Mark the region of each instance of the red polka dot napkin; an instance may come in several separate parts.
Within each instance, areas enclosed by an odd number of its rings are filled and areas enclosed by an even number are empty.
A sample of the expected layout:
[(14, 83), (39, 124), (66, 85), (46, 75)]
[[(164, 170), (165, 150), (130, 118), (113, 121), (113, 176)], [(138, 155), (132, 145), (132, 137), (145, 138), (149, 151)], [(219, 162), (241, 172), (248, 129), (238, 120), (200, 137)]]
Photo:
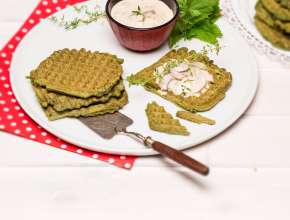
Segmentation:
[(19, 30), (0, 52), (0, 130), (15, 134), (16, 135), (54, 147), (92, 158), (107, 162), (114, 165), (124, 168), (129, 169), (133, 166), (136, 157), (126, 156), (111, 155), (92, 151), (81, 148), (65, 142), (46, 131), (35, 123), (23, 110), (18, 103), (11, 89), (9, 78), (9, 69), (13, 54), (19, 43), (32, 28), (39, 23), (40, 20), (47, 17), (52, 14), (63, 9), (68, 5), (72, 5), (81, 2), (86, 0), (42, 0), (23, 25)]

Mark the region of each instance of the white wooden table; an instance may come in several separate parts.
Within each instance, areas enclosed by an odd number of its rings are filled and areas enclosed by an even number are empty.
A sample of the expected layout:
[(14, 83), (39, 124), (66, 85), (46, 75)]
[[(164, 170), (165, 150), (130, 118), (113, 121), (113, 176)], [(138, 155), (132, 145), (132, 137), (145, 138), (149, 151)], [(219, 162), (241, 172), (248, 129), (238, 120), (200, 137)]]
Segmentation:
[[(290, 103), (289, 99), (290, 89), (290, 70), (260, 55), (256, 54), (260, 70), (260, 86), (256, 99), (250, 108), (240, 120), (223, 134), (197, 148), (187, 151), (190, 155), (208, 164), (211, 168), (211, 174), (205, 178), (196, 175), (171, 163), (165, 162), (156, 157), (138, 159), (136, 165), (132, 171), (126, 171), (103, 163), (26, 140), (4, 133), (0, 133), (0, 219), (6, 220), (15, 219), (101, 219), (146, 219), (219, 219), (226, 220), (253, 219), (257, 220), (290, 219)], [(38, 1), (34, 0), (0, 0), (0, 48), (4, 45), (29, 14)]]

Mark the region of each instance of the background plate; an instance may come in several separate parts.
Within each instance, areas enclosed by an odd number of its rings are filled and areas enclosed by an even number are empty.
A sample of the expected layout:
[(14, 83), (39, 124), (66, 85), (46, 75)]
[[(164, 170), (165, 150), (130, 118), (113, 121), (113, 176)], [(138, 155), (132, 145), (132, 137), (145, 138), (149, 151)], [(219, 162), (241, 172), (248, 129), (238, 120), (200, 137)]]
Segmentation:
[[(126, 50), (119, 45), (111, 31), (106, 21), (84, 26), (72, 31), (66, 31), (47, 20), (43, 20), (40, 24), (33, 29), (22, 41), (14, 55), (11, 67), (11, 81), (13, 90), (19, 102), (28, 115), (41, 126), (60, 138), (73, 144), (89, 149), (101, 152), (117, 154), (138, 155), (152, 155), (157, 153), (127, 137), (119, 135), (110, 140), (104, 140), (76, 119), (65, 119), (52, 122), (48, 121), (36, 99), (30, 83), (25, 77), (44, 59), (50, 55), (53, 51), (64, 48), (84, 48), (92, 50), (104, 51), (115, 54), (125, 59), (124, 68), (124, 77), (141, 69), (153, 63), (170, 49), (166, 45), (153, 52), (140, 54)], [(210, 111), (205, 113), (205, 115), (216, 120), (217, 124), (213, 126), (203, 125), (198, 125), (182, 120), (182, 124), (187, 127), (191, 135), (186, 137), (163, 134), (149, 130), (145, 110), (147, 103), (153, 101), (165, 106), (166, 110), (174, 115), (179, 108), (173, 104), (157, 96), (147, 92), (141, 87), (127, 87), (130, 102), (121, 112), (132, 118), (135, 122), (129, 129), (152, 137), (181, 150), (201, 143), (219, 134), (236, 121), (240, 117), (250, 104), (256, 92), (258, 80), (258, 72), (255, 59), (246, 43), (230, 26), (225, 20), (221, 19), (219, 24), (224, 34), (220, 44), (224, 47), (219, 55), (210, 57), (220, 66), (227, 68), (233, 75), (233, 84), (227, 94), (226, 98)], [(200, 50), (204, 44), (196, 40), (183, 42), (178, 45), (193, 49)], [(66, 9), (60, 13), (71, 16), (71, 9)]]
[(248, 42), (252, 46), (259, 52), (267, 56), (272, 60), (276, 60), (287, 66), (290, 66), (290, 52), (285, 50), (274, 47), (271, 43), (264, 39), (257, 29), (254, 23), (255, 10), (255, 6), (258, 0), (223, 0), (223, 9), (225, 14), (232, 26), (238, 30), (241, 34)]

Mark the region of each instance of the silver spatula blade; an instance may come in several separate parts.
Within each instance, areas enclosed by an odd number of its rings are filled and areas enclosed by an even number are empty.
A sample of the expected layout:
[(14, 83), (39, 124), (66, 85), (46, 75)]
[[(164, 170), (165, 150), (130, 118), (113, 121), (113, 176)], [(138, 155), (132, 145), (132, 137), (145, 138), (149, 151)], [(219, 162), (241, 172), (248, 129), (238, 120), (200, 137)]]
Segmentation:
[(81, 117), (79, 120), (96, 133), (100, 135), (102, 137), (106, 139), (110, 139), (116, 135), (116, 129), (120, 130), (125, 129), (132, 124), (133, 124), (133, 120), (125, 115), (119, 112), (116, 112), (112, 114), (107, 114), (91, 117)]

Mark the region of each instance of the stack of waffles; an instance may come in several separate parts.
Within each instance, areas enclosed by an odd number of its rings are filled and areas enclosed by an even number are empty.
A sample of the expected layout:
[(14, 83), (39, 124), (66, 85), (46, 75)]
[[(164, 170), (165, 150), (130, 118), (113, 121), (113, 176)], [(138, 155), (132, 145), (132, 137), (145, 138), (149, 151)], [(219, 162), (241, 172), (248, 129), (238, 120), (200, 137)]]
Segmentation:
[(101, 114), (112, 113), (118, 110), (128, 103), (128, 96), (121, 77), (123, 71), (122, 66), (123, 60), (113, 55), (107, 53), (93, 52), (83, 49), (77, 50), (63, 49), (55, 52), (41, 63), (36, 69), (31, 72), (29, 77), (38, 100), (49, 120), (55, 120), (67, 117), (84, 117), (100, 115)]

